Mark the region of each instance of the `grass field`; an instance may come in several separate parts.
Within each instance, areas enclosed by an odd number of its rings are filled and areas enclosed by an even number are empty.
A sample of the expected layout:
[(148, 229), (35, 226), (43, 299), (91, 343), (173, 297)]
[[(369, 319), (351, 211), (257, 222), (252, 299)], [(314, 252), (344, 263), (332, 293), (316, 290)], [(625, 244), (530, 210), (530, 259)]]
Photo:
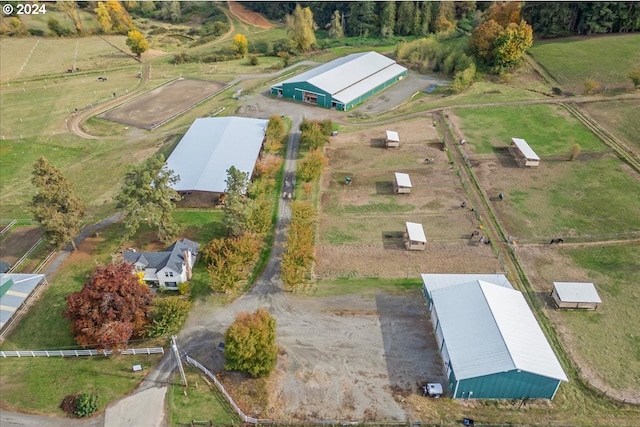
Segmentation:
[(604, 103), (596, 103), (584, 104), (580, 107), (584, 110), (602, 126), (611, 133), (625, 142), (631, 149), (635, 151), (636, 155), (640, 156), (640, 120), (637, 119), (640, 112), (640, 100), (631, 100), (627, 101), (612, 101)]
[(477, 154), (487, 154), (508, 146), (511, 142), (511, 137), (519, 137), (525, 139), (534, 151), (544, 160), (545, 156), (568, 156), (573, 144), (578, 143), (583, 153), (600, 153), (608, 150), (605, 145), (576, 119), (561, 107), (553, 105), (531, 105), (529, 106), (517, 106), (456, 109), (454, 113), (462, 119), (460, 129), (469, 144)]
[(631, 80), (627, 77), (630, 70), (640, 62), (640, 34), (635, 34), (621, 35), (601, 36), (586, 38), (571, 38), (540, 42), (536, 42), (529, 52), (560, 84), (563, 89), (580, 94), (584, 92), (584, 79), (591, 78), (612, 89), (621, 87), (627, 89), (632, 87)]

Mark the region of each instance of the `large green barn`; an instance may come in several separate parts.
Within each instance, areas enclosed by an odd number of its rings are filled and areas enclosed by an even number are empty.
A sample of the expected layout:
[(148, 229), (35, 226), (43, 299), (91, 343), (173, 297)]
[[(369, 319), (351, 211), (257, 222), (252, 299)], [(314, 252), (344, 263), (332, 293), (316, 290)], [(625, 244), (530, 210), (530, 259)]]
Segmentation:
[(394, 61), (376, 52), (362, 52), (339, 58), (281, 82), (271, 87), (271, 94), (329, 108), (346, 111), (361, 103), (366, 99), (404, 78), (407, 74), (407, 69)]
[(428, 304), (449, 383), (449, 392), (453, 398), (476, 399), (553, 399), (562, 381), (568, 380), (550, 345), (521, 293), (513, 288), (503, 274), (423, 274), (423, 291)]

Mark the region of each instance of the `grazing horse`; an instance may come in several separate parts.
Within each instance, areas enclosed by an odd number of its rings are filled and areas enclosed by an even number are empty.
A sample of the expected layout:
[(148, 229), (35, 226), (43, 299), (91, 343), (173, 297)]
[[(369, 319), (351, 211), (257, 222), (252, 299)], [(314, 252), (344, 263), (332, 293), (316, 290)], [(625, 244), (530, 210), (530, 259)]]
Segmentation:
[(558, 244), (563, 243), (563, 239), (561, 238), (553, 238), (555, 239), (551, 239), (550, 244), (554, 244), (554, 243)]

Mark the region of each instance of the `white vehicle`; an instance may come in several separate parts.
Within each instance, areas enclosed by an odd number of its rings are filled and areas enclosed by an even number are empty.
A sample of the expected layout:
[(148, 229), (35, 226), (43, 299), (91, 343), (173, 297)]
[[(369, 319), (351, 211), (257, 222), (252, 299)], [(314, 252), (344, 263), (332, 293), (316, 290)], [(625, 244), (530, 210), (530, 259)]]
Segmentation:
[(423, 387), (423, 396), (429, 396), (435, 398), (439, 398), (443, 393), (443, 389), (442, 384), (438, 383), (429, 383), (424, 386)]

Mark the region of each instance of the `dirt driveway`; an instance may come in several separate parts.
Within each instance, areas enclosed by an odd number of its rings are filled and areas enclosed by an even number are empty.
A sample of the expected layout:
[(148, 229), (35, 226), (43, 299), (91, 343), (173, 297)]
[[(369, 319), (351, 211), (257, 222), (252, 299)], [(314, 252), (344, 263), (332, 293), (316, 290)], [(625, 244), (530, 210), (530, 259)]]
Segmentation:
[(266, 412), (250, 414), (263, 418), (296, 421), (405, 420), (407, 415), (401, 403), (406, 395), (417, 392), (418, 383), (428, 381), (444, 382), (443, 369), (432, 327), (419, 290), (403, 294), (375, 293), (329, 297), (298, 297), (282, 292), (266, 295), (247, 294), (228, 306), (212, 311), (210, 306), (201, 305), (194, 309), (185, 328), (194, 332), (179, 339), (194, 344), (186, 350), (192, 356), (217, 372), (222, 371), (224, 362), (222, 354), (213, 347), (222, 340), (224, 332), (233, 321), (238, 310), (253, 311), (259, 307), (266, 307), (277, 320), (277, 343), (280, 350), (276, 370), (269, 379), (269, 401)]

